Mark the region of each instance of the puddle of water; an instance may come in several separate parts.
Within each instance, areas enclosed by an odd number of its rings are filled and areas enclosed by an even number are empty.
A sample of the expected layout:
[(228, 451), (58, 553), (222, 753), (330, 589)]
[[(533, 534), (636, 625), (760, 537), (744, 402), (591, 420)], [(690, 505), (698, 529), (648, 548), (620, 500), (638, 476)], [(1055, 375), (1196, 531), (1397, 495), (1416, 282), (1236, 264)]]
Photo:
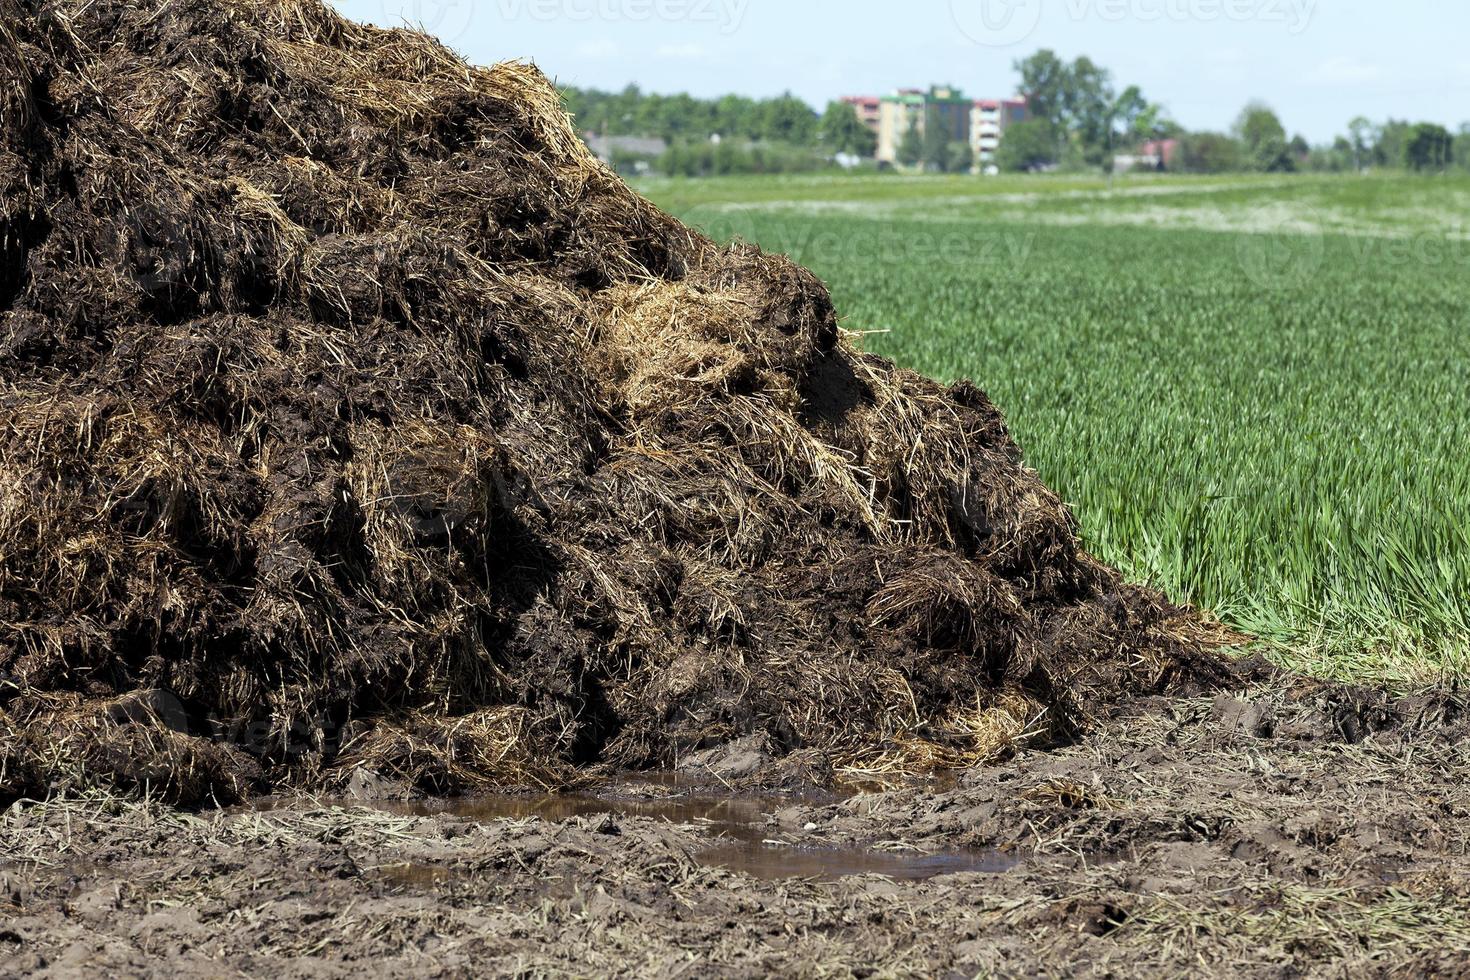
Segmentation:
[(431, 890), (454, 879), (455, 873), (452, 869), (435, 865), (411, 863), (382, 866), (377, 871), (385, 881), (396, 886), (421, 890)]
[[(697, 825), (721, 838), (720, 842), (694, 856), (702, 864), (743, 872), (762, 879), (807, 878), (834, 880), (852, 875), (875, 874), (911, 882), (954, 873), (1003, 873), (1020, 863), (1014, 856), (995, 851), (949, 851), (934, 853), (887, 851), (859, 847), (803, 846), (799, 840), (772, 840), (777, 832), (767, 824), (769, 814), (802, 801), (791, 797), (725, 797), (689, 795), (658, 799), (571, 794), (550, 796), (489, 796), (466, 799), (384, 804), (383, 809), (419, 816), (451, 816), (481, 822), (535, 818), (554, 823), (605, 815), (659, 819), (678, 824)], [(411, 874), (404, 884), (435, 885), (439, 880)]]
[(648, 818), (682, 824), (712, 825), (732, 834), (752, 836), (756, 826), (764, 823), (768, 814), (783, 806), (789, 806), (802, 801), (789, 798), (679, 796), (653, 799), (583, 794), (564, 794), (541, 796), (487, 796), (463, 799), (422, 801), (386, 805), (387, 809), (415, 816), (451, 816), (475, 821), (520, 820), (535, 818), (554, 823), (606, 815)]
[(903, 881), (920, 881), (947, 874), (968, 873), (998, 874), (1011, 870), (1020, 862), (1013, 856), (993, 851), (949, 851), (933, 853), (889, 852), (852, 847), (823, 847), (779, 846), (756, 842), (717, 846), (695, 855), (702, 864), (743, 872), (760, 879), (812, 878), (822, 880), (834, 880), (855, 875), (876, 874)]

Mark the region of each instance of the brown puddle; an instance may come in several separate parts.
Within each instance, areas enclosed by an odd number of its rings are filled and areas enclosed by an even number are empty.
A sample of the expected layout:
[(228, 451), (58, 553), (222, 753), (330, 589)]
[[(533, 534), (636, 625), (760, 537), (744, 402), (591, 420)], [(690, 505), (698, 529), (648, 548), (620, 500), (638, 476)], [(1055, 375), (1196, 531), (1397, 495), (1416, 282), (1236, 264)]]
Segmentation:
[(876, 874), (899, 880), (915, 881), (955, 873), (1002, 873), (1017, 866), (1019, 858), (999, 851), (963, 850), (937, 852), (891, 851), (849, 846), (801, 845), (800, 832), (788, 833), (768, 825), (768, 818), (774, 811), (804, 801), (790, 797), (741, 797), (690, 795), (661, 799), (569, 794), (541, 796), (488, 796), (459, 800), (442, 800), (382, 805), (387, 810), (421, 816), (446, 815), (481, 822), (537, 818), (552, 823), (604, 815), (647, 818), (700, 826), (723, 840), (694, 856), (702, 864), (742, 872), (762, 879), (807, 878), (833, 880), (853, 875)]
[(803, 847), (798, 844), (782, 846), (758, 841), (718, 846), (697, 854), (695, 858), (705, 865), (722, 867), (763, 879), (804, 878), (832, 880), (855, 875), (874, 874), (905, 881), (925, 880), (941, 875), (961, 873), (999, 873), (1011, 870), (1020, 862), (1014, 856), (997, 852), (975, 851), (949, 851), (933, 853), (891, 852), (851, 847)]

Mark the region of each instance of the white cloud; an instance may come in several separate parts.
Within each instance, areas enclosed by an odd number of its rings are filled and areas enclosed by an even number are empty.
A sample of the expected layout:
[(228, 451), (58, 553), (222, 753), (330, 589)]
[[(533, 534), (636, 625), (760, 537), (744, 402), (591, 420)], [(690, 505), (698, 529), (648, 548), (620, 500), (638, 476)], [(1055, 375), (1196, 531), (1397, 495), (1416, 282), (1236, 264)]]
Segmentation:
[(1356, 84), (1381, 81), (1385, 78), (1385, 71), (1378, 65), (1352, 58), (1339, 56), (1329, 59), (1321, 63), (1306, 76), (1310, 83), (1323, 85)]

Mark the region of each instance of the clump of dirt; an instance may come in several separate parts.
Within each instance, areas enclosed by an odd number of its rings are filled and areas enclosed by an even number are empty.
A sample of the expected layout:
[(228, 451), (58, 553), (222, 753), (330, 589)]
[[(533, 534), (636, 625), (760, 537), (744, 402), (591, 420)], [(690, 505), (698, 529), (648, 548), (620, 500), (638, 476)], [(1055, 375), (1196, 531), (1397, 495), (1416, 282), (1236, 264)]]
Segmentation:
[(588, 155), (545, 78), (526, 64), (471, 68), (424, 34), (356, 26), (315, 0), (0, 0), (0, 800), (75, 784), (145, 787), (174, 801), (236, 797), (262, 785), (327, 781), (366, 768), (439, 792), (487, 782), (563, 782), (581, 767), (661, 768), (740, 739), (799, 772), (912, 770), (981, 760), (1019, 742), (1072, 731), (1096, 702), (1223, 678), (1200, 619), (1089, 558), (1061, 501), (1027, 469), (996, 408), (969, 383), (946, 387), (859, 351), (844, 337), (826, 290), (809, 272), (746, 245), (718, 246), (656, 210)]

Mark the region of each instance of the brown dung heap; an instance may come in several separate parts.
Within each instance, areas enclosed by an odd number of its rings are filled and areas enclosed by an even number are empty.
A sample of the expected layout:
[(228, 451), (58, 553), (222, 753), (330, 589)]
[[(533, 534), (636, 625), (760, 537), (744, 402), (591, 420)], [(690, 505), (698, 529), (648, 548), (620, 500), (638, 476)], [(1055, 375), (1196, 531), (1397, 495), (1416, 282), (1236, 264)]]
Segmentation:
[(444, 792), (490, 782), (563, 781), (582, 769), (673, 767), (732, 741), (790, 773), (919, 769), (974, 761), (1025, 739), (1073, 730), (1093, 702), (1221, 676), (1199, 620), (1084, 555), (1066, 509), (1024, 464), (996, 408), (970, 383), (945, 387), (858, 351), (843, 337), (825, 288), (806, 270), (742, 244), (720, 247), (653, 208), (587, 153), (544, 77), (525, 64), (472, 68), (426, 36), (347, 23), (317, 0), (0, 0), (0, 800), (87, 784), (146, 789), (179, 801), (232, 798), (272, 784), (324, 785), (362, 768)]

